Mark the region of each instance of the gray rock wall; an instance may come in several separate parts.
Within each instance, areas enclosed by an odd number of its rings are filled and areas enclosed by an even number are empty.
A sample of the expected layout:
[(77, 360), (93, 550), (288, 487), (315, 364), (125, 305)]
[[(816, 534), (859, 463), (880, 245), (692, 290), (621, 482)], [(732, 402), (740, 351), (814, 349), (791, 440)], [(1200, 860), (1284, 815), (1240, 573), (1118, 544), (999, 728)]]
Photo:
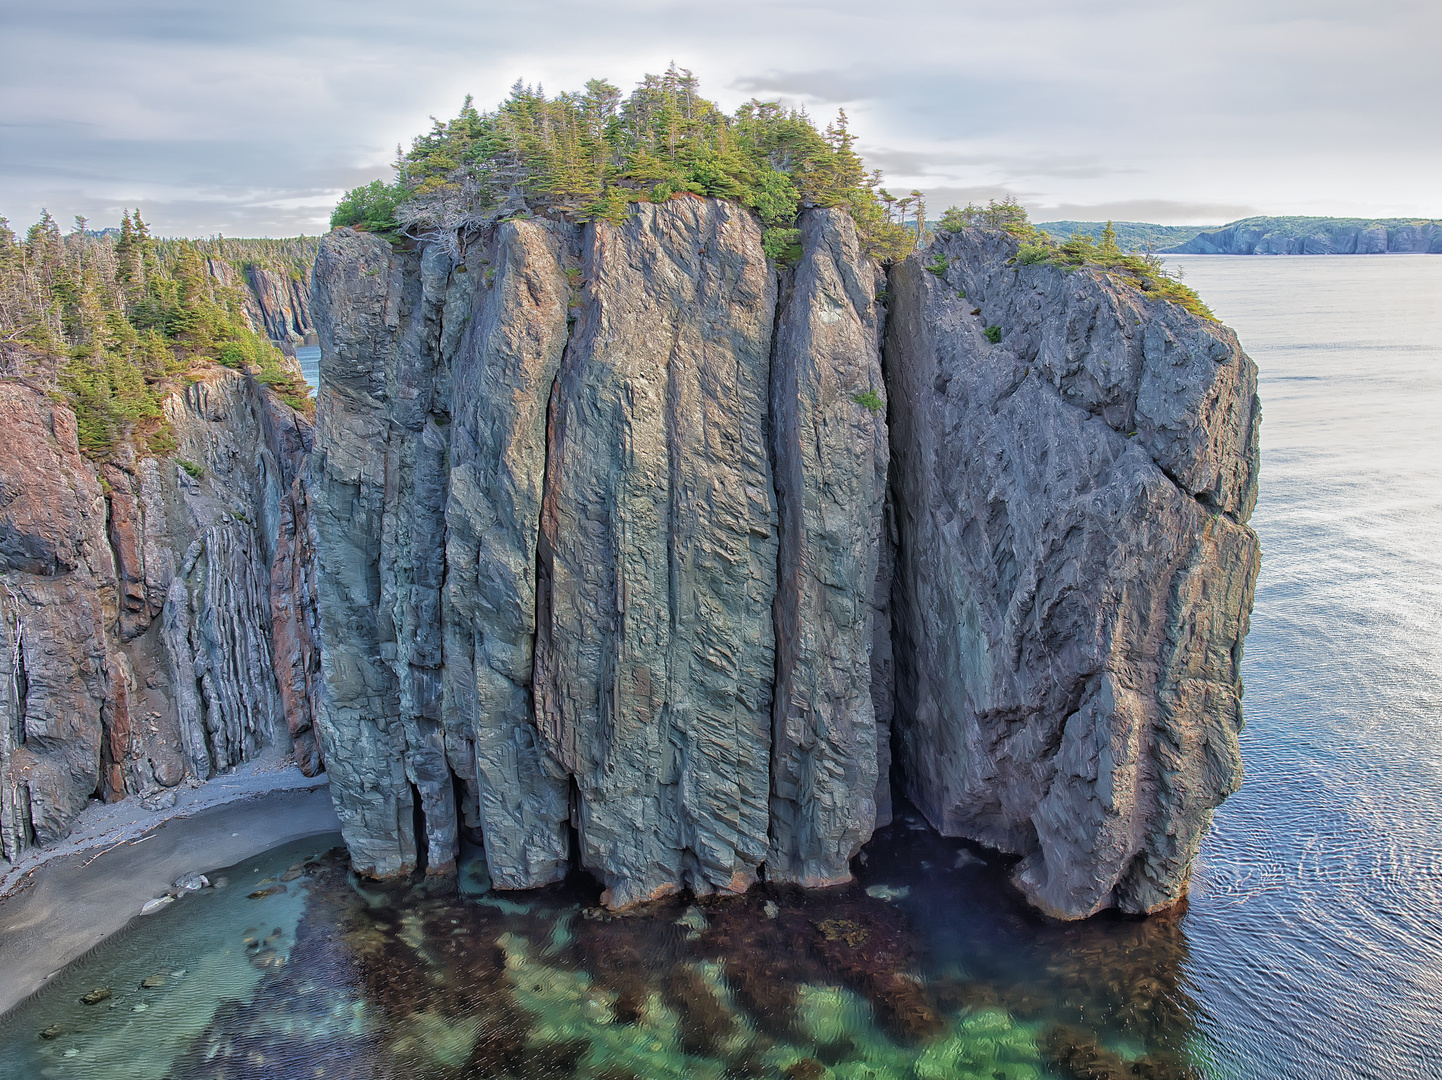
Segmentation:
[(777, 879), (822, 886), (850, 879), (849, 859), (870, 836), (877, 817), (878, 733), (872, 694), (873, 615), (889, 459), (873, 269), (860, 255), (854, 227), (847, 213), (816, 209), (801, 216), (803, 255), (781, 303), (772, 371), (772, 437), (781, 525), (776, 609), (777, 659), (771, 778), (772, 851), (767, 870)]
[(399, 698), (393, 666), (397, 653), (394, 619), (382, 606), (382, 539), (389, 495), (392, 507), (401, 488), (387, 405), (399, 390), (413, 403), (421, 388), (396, 379), (403, 300), (408, 320), (420, 299), (419, 266), (410, 266), (410, 285), (401, 260), (383, 240), (342, 230), (331, 234), (321, 247), (315, 269), (311, 308), (322, 343), (322, 374), (317, 405), (316, 444), (310, 470), (321, 652), (321, 689), (316, 702), (316, 726), (343, 832), (357, 871), (380, 876), (409, 872), (417, 863), (413, 794), (406, 772), (406, 735), (399, 718)]
[[(558, 879), (568, 868), (574, 827), (580, 861), (607, 884), (607, 902), (618, 907), (681, 889), (742, 891), (763, 871), (807, 881), (846, 879), (847, 861), (874, 826), (878, 768), (871, 672), (886, 458), (885, 421), (852, 398), (866, 389), (881, 393), (874, 267), (860, 256), (849, 220), (833, 211), (811, 213), (784, 332), (788, 353), (777, 352), (778, 285), (750, 213), (712, 199), (639, 206), (623, 225), (510, 221), (472, 242), (460, 264), (439, 248), (404, 256), (377, 239), (341, 229), (324, 240), (312, 297), (323, 353), (316, 457), (310, 471), (324, 658), (317, 721), (356, 868), (381, 876), (406, 872), (420, 862), (411, 809), (419, 801), (431, 869), (445, 870), (462, 828), (483, 835), (493, 881), (515, 889)], [(772, 459), (785, 454), (805, 510), (787, 608), (777, 607), (778, 517)], [(776, 627), (784, 617), (785, 632), (814, 644), (792, 670), (797, 683), (795, 716), (773, 713)], [(794, 774), (783, 792), (789, 822), (773, 852), (772, 728), (797, 731), (785, 752)], [(773, 409), (795, 416), (790, 442), (774, 442)], [(809, 313), (823, 299), (846, 316), (839, 327)], [(821, 452), (802, 442), (801, 425), (826, 435)], [(818, 645), (832, 670), (817, 678)]]
[[(90, 798), (158, 797), (188, 777), (199, 781), (252, 757), (267, 745), (287, 745), (291, 710), (276, 688), (272, 645), (271, 578), (283, 496), (310, 451), (310, 424), (238, 372), (213, 368), (162, 404), (178, 445), (172, 458), (141, 457), (125, 443), (100, 467), (80, 456), (73, 412), (50, 401), (42, 388), (17, 381), (0, 382), (0, 435), (10, 452), (0, 464), (0, 650), (6, 652), (0, 708), (0, 836), (8, 859), (27, 846), (61, 839)], [(302, 599), (297, 608), (313, 621), (313, 605)], [(304, 763), (313, 774), (321, 765), (313, 753)]]
[[(1109, 906), (1149, 912), (1177, 900), (1213, 808), (1240, 783), (1240, 658), (1259, 560), (1256, 537), (1245, 524), (1256, 498), (1258, 422), (1256, 371), (1231, 332), (1088, 271), (1008, 265), (1016, 244), (1003, 234), (967, 230), (892, 270), (887, 352), (898, 547), (894, 591), (898, 751), (907, 794), (938, 829), (1026, 856), (1015, 879), (1033, 902), (1053, 914), (1075, 918)], [(922, 268), (939, 255), (950, 263), (943, 276)], [(988, 326), (1000, 327), (1000, 344), (986, 340)]]
[(448, 333), (442, 348), (454, 341), (450, 483), (445, 509), (444, 655), (445, 707), (452, 768), (465, 782), (470, 823), (485, 836), (490, 878), (502, 887), (529, 887), (560, 879), (569, 867), (570, 789), (564, 770), (542, 750), (533, 707), (532, 676), (536, 630), (537, 546), (547, 459), (547, 409), (564, 350), (573, 291), (566, 272), (579, 273), (577, 230), (521, 221), (501, 224), (492, 247), (454, 280), (470, 277), (478, 286), (458, 286), (446, 301), (447, 325), (470, 329)]
[[(1259, 555), (1247, 521), (1257, 490), (1255, 370), (1229, 332), (1093, 273), (1008, 266), (1016, 243), (1002, 234), (966, 233), (936, 247), (950, 267), (937, 276), (912, 257), (881, 279), (841, 211), (805, 211), (800, 264), (777, 274), (748, 212), (710, 199), (638, 205), (622, 224), (512, 219), (454, 246), (409, 252), (345, 228), (324, 239), (311, 298), (323, 353), (315, 456), (289, 501), (309, 514), (313, 580), (321, 641), (314, 721), (355, 868), (373, 876), (450, 871), (463, 833), (482, 839), (494, 883), (516, 889), (558, 880), (574, 858), (605, 882), (604, 902), (618, 908), (677, 891), (742, 891), (760, 876), (814, 885), (847, 880), (851, 858), (889, 813), (892, 774), (938, 828), (1025, 855), (1017, 881), (1039, 907), (1069, 918), (1111, 906), (1150, 911), (1177, 898), (1212, 809), (1238, 783), (1239, 660)], [(303, 567), (302, 532), (282, 524), (275, 562)]]
[(699, 894), (748, 888), (766, 855), (776, 524), (766, 438), (769, 363), (775, 308), (775, 281), (761, 248), (760, 229), (749, 213), (727, 204), (686, 198), (663, 207), (641, 206), (621, 227), (599, 222), (587, 229), (584, 301), (556, 391), (543, 532), (544, 613), (537, 658), (538, 717), (546, 751), (575, 779), (582, 861), (605, 881), (611, 905), (621, 906), (688, 888)]

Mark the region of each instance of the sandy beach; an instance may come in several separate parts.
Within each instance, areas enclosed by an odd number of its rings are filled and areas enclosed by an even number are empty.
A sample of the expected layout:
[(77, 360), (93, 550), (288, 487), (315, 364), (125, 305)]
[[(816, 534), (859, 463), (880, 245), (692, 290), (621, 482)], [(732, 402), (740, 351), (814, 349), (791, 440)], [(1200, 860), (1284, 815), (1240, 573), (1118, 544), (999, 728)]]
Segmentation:
[(285, 843), (339, 830), (325, 777), (305, 778), (293, 767), (288, 770), (251, 769), (243, 775), (219, 777), (164, 814), (151, 813), (123, 803), (101, 809), (70, 838), (10, 869), (0, 884), (0, 1013), (5, 1013), (44, 985), (58, 970), (128, 924), (147, 901), (164, 894), (181, 875), (223, 868)]

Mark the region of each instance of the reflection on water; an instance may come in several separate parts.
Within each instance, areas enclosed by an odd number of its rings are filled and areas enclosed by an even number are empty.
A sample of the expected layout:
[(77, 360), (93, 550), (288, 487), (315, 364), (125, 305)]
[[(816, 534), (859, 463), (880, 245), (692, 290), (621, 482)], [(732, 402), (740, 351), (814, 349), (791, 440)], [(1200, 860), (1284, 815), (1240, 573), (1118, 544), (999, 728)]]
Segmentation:
[[(160, 1078), (399, 1077), (633, 1078), (746, 1077), (930, 1080), (964, 1076), (1000, 1080), (1197, 1076), (1192, 1002), (1180, 980), (1187, 954), (1179, 915), (1149, 920), (1106, 918), (1078, 925), (1052, 924), (1030, 913), (1008, 886), (1003, 862), (936, 835), (907, 813), (870, 844), (854, 885), (823, 891), (762, 887), (741, 898), (666, 901), (622, 917), (595, 907), (600, 889), (584, 874), (555, 889), (519, 894), (491, 894), (476, 850), (467, 853), (458, 883), (379, 886), (349, 876), (340, 849), (316, 858), (317, 843), (296, 845), (226, 872), (228, 890), (187, 898), (103, 947), (9, 1017), (0, 1032), (0, 1072), (7, 1076)], [(112, 995), (88, 1006), (80, 998), (103, 985)]]
[(1322, 1079), (1442, 1077), (1442, 538), (1442, 257), (1390, 255), (1383, 257), (1186, 258), (1187, 281), (1232, 326), (1259, 365), (1264, 418), (1261, 495), (1252, 521), (1262, 540), (1263, 565), (1243, 668), (1247, 725), (1241, 740), (1247, 775), (1241, 790), (1222, 806), (1203, 850), (1186, 927), (1192, 951), (1189, 968), (1223, 1075)]

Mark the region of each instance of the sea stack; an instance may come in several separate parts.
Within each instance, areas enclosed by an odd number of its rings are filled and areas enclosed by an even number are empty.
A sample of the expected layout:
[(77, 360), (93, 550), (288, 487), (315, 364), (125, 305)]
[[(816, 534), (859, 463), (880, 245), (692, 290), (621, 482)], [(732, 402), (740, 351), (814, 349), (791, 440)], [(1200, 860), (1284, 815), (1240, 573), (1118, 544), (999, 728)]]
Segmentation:
[(557, 880), (574, 858), (606, 884), (605, 902), (619, 908), (675, 892), (742, 891), (760, 877), (818, 885), (842, 881), (897, 785), (938, 829), (1023, 855), (1016, 881), (1036, 906), (1057, 916), (1160, 909), (1178, 899), (1212, 810), (1239, 782), (1240, 656), (1260, 556), (1246, 520), (1256, 496), (1256, 370), (1227, 329), (1094, 270), (1016, 265), (1017, 241), (1000, 230), (965, 229), (886, 269), (866, 258), (844, 211), (803, 211), (798, 261), (780, 270), (764, 255), (755, 218), (724, 200), (684, 197), (636, 207), (623, 222), (498, 221), (461, 253), (434, 244), (408, 249), (344, 228), (323, 241), (310, 304), (323, 347), (315, 458), (308, 473), (323, 666), (316, 721), (355, 868), (374, 876), (450, 871), (464, 830), (484, 844), (493, 881), (515, 889)]

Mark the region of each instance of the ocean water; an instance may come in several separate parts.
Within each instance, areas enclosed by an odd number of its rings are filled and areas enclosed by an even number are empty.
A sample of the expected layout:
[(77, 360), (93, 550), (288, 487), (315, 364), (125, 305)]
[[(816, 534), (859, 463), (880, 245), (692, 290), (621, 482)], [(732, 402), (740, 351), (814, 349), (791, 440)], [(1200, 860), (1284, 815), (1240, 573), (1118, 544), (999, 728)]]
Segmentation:
[[(787, 1077), (791, 1080), (1058, 1080), (1442, 1077), (1442, 354), (1442, 257), (1180, 258), (1189, 282), (1238, 333), (1262, 370), (1263, 486), (1254, 520), (1265, 555), (1246, 658), (1245, 787), (1219, 811), (1182, 909), (1146, 920), (1107, 915), (1073, 925), (1050, 922), (1027, 910), (1007, 883), (1009, 860), (933, 833), (905, 806), (859, 857), (855, 885), (813, 893), (763, 886), (740, 900), (666, 903), (636, 917), (612, 918), (595, 909), (599, 888), (584, 876), (528, 895), (490, 893), (478, 851), (465, 852), (457, 886), (366, 886), (348, 876), (334, 836), (290, 846), (223, 872), (229, 887), (183, 899), (97, 948), (0, 1021), (0, 1078), (536, 1078)], [(79, 999), (103, 985), (112, 996), (90, 1005)]]
[(296, 349), (296, 355), (304, 377), (314, 391), (318, 391), (319, 382), (320, 348), (317, 344), (316, 346), (301, 346)]
[(1252, 522), (1263, 543), (1263, 565), (1245, 657), (1244, 788), (1221, 808), (1203, 852), (1184, 926), (1190, 943), (1189, 980), (1204, 1011), (1198, 1020), (1225, 1075), (1306, 1077), (1442, 1077), (1442, 258), (1397, 255), (1358, 257), (1189, 257), (1176, 259), (1191, 286), (1234, 328), (1260, 368), (1263, 462), (1260, 497)]

